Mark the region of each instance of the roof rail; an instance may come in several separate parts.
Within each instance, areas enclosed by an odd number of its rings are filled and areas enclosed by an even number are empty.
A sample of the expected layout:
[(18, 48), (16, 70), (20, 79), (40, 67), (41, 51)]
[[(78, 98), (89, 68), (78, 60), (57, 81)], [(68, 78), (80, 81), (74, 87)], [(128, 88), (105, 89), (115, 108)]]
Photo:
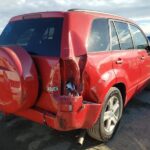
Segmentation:
[(90, 12), (102, 13), (102, 12), (94, 10), (82, 9), (70, 9), (67, 11), (77, 11)]
[(82, 9), (78, 9), (74, 8), (76, 9), (70, 9), (67, 11), (75, 11), (88, 12), (98, 13), (102, 13), (107, 15), (111, 15), (123, 18), (121, 16), (109, 13), (102, 12), (94, 10)]

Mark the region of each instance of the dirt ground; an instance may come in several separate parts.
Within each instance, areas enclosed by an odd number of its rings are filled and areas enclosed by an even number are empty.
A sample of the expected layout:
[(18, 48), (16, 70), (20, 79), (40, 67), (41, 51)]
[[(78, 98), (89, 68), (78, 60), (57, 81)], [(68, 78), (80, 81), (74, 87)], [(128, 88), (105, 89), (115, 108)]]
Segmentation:
[(91, 139), (90, 137), (86, 136), (84, 144), (81, 148), (76, 144), (77, 138), (79, 131), (63, 132), (59, 132), (49, 128), (18, 117), (10, 117), (5, 120), (0, 122), (0, 150), (74, 150), (78, 149), (97, 150), (150, 150), (150, 92), (146, 91), (143, 91), (132, 100), (127, 106), (125, 110), (118, 130), (116, 134), (112, 140), (106, 144), (101, 143)]

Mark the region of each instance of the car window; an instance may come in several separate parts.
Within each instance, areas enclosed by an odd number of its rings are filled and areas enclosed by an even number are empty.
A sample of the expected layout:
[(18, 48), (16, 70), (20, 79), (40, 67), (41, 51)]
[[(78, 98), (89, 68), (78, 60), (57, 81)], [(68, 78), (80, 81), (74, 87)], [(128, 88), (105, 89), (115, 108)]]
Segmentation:
[(0, 40), (0, 45), (17, 45), (22, 47), (31, 54), (46, 56), (53, 56), (55, 57), (60, 56), (61, 42), (61, 36), (62, 30), (63, 18), (44, 18), (40, 19), (35, 19), (23, 20), (12, 22), (9, 23), (6, 27), (2, 33)]
[(125, 50), (129, 49), (133, 49), (134, 45), (133, 47), (133, 44), (130, 32), (128, 25), (128, 24), (121, 22), (119, 22), (115, 21), (115, 24), (118, 35), (121, 48), (121, 49)]
[(134, 25), (130, 25), (130, 28), (133, 39), (134, 44), (136, 49), (145, 49), (148, 45), (147, 39), (146, 38), (142, 32), (139, 30), (141, 29), (139, 29), (135, 26)]
[(113, 22), (111, 20), (110, 24), (111, 28), (111, 49), (114, 50), (120, 50), (119, 40), (118, 39), (116, 30)]
[(109, 30), (108, 19), (97, 19), (93, 21), (92, 26), (91, 32), (89, 37), (88, 44), (88, 48), (87, 48), (89, 52), (101, 51), (108, 50), (110, 46)]

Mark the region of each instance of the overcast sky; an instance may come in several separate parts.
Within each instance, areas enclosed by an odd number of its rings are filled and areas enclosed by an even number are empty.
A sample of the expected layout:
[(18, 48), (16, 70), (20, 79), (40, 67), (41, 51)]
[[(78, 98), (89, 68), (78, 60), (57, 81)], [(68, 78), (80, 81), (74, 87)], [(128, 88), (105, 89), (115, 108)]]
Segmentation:
[(145, 33), (150, 35), (150, 5), (149, 0), (121, 0), (1, 0), (0, 5), (0, 32), (1, 32), (11, 17), (16, 15), (33, 12), (44, 11), (58, 11), (65, 10), (73, 8), (77, 8), (88, 9), (97, 10), (101, 11), (115, 14), (130, 18), (137, 22), (142, 28), (145, 32)]

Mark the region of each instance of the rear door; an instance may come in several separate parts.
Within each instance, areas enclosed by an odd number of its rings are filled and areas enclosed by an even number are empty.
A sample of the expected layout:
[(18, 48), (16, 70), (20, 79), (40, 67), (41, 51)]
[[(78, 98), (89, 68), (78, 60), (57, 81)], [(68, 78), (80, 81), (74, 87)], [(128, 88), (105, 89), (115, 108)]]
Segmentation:
[(117, 77), (117, 82), (122, 82), (126, 83), (126, 88), (128, 93), (129, 91), (129, 97), (131, 97), (135, 91), (136, 89), (139, 78), (139, 72), (140, 74), (138, 67), (139, 69), (138, 62), (138, 52), (134, 50), (134, 48), (132, 38), (129, 29), (128, 24), (124, 22), (115, 21), (111, 21), (110, 23), (111, 29), (111, 46), (113, 58), (113, 66), (115, 73)]
[(142, 84), (143, 86), (145, 82), (149, 79), (150, 75), (150, 54), (146, 49), (147, 45), (148, 47), (148, 43), (147, 39), (143, 33), (138, 27), (134, 25), (130, 25), (130, 28), (134, 44), (135, 48), (136, 52), (137, 50), (138, 56), (139, 68), (140, 72), (139, 79), (139, 84), (141, 88), (142, 86)]
[(101, 95), (107, 91), (109, 79), (110, 81), (114, 75), (115, 77), (115, 75), (112, 68), (112, 58), (110, 48), (110, 43), (109, 28), (108, 19), (100, 19), (102, 18), (93, 20), (92, 25), (91, 23), (91, 28), (87, 43), (87, 62), (85, 67), (84, 76), (84, 91), (83, 95), (84, 99), (91, 101), (91, 100), (96, 102), (101, 99), (104, 100), (101, 98)]

